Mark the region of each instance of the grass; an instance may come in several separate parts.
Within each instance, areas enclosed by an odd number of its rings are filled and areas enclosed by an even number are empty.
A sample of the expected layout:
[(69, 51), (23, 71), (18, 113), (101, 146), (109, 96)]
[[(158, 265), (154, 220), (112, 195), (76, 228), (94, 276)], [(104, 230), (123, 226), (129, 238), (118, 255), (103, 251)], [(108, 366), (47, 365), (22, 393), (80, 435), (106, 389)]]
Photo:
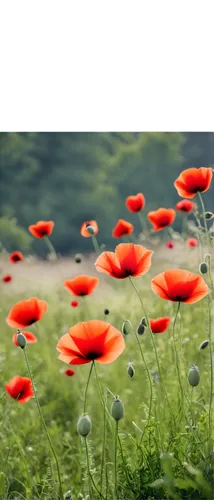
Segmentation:
[[(144, 312), (137, 296), (128, 280), (122, 281), (107, 279), (100, 275), (101, 287), (93, 295), (84, 299), (76, 309), (70, 307), (72, 296), (62, 287), (63, 277), (69, 277), (69, 267), (61, 272), (62, 278), (49, 287), (37, 287), (35, 274), (33, 295), (48, 302), (48, 311), (39, 323), (29, 328), (38, 337), (38, 342), (26, 348), (44, 418), (59, 462), (64, 493), (67, 500), (90, 499), (146, 500), (161, 499), (213, 499), (213, 425), (209, 435), (210, 372), (210, 348), (199, 349), (200, 344), (209, 337), (210, 305), (207, 297), (193, 305), (182, 304), (174, 328), (178, 357), (177, 362), (173, 344), (173, 324), (178, 305), (162, 300), (153, 294), (150, 286), (151, 278), (158, 272), (177, 265), (155, 258), (150, 271), (145, 277), (135, 279), (134, 283), (143, 299), (149, 317), (171, 316), (171, 324), (167, 331), (153, 337), (161, 370), (161, 382), (159, 376), (157, 362), (148, 330), (140, 337), (135, 334)], [(28, 285), (9, 289), (9, 285), (4, 285), (5, 293), (2, 298), (1, 313), (0, 382), (1, 386), (0, 403), (1, 407), (0, 492), (0, 499), (53, 500), (58, 499), (57, 470), (39, 416), (34, 398), (22, 405), (10, 398), (3, 386), (15, 375), (29, 376), (26, 365), (23, 351), (12, 344), (12, 335), (15, 331), (5, 324), (5, 319), (11, 307), (18, 301), (33, 296)], [(77, 421), (83, 410), (85, 388), (91, 364), (76, 366), (74, 377), (65, 377), (64, 372), (68, 366), (59, 360), (56, 345), (61, 336), (75, 323), (89, 319), (106, 320), (120, 330), (125, 319), (131, 322), (130, 332), (125, 336), (126, 348), (123, 353), (114, 363), (107, 365), (96, 364), (97, 380), (93, 369), (87, 396), (87, 411), (92, 421), (92, 430), (86, 440), (77, 434)], [(117, 492), (115, 497), (115, 423), (110, 414), (114, 395), (119, 395), (124, 407), (124, 418), (119, 421), (117, 447)], [(200, 369), (200, 384), (192, 389), (188, 382), (188, 373), (193, 363)], [(25, 269), (21, 263), (15, 270), (21, 282), (24, 269), (29, 280), (30, 262)], [(129, 361), (133, 363), (135, 373), (132, 379), (127, 373)], [(198, 266), (189, 261), (188, 268), (198, 273)], [(76, 266), (72, 273), (82, 273), (81, 267)], [(104, 316), (104, 308), (109, 308), (110, 315)]]

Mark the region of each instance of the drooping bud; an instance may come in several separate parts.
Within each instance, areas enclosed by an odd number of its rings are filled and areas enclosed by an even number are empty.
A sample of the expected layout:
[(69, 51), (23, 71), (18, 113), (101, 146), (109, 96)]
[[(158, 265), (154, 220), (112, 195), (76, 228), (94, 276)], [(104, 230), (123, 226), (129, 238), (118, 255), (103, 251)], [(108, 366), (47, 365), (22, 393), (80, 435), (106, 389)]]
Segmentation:
[(214, 214), (211, 212), (205, 212), (205, 216), (206, 220), (209, 220), (213, 218), (214, 216)]
[(143, 326), (147, 327), (147, 321), (145, 317), (143, 317), (140, 322), (140, 324), (145, 325)]
[(123, 335), (127, 335), (131, 332), (132, 326), (129, 320), (125, 320), (122, 324), (122, 331)]
[(127, 372), (130, 378), (133, 378), (135, 373), (134, 367), (133, 366), (131, 362), (130, 363), (129, 361), (128, 366)]
[(145, 330), (145, 326), (144, 325), (140, 323), (137, 329), (137, 334), (139, 335), (143, 335)]
[(196, 365), (192, 365), (192, 366), (189, 372), (188, 377), (189, 384), (193, 387), (197, 386), (199, 383), (200, 379), (200, 375), (198, 367)]
[(200, 344), (199, 349), (201, 350), (205, 349), (208, 345), (209, 344), (209, 340), (206, 340), (204, 341)]
[(79, 419), (77, 424), (77, 428), (78, 434), (84, 437), (85, 437), (90, 433), (92, 426), (90, 418), (88, 415), (81, 415)]
[(105, 309), (104, 312), (105, 315), (107, 315), (111, 312), (107, 309)]
[(112, 404), (111, 410), (111, 414), (113, 418), (117, 421), (119, 421), (122, 417), (123, 419), (124, 413), (124, 408), (122, 403), (118, 397), (119, 396), (115, 396), (115, 398)]
[(82, 259), (82, 255), (80, 254), (76, 254), (75, 257), (75, 262), (77, 263), (81, 263)]
[(93, 226), (89, 225), (86, 225), (86, 229), (87, 231), (90, 235), (94, 235), (95, 234), (95, 230)]
[(26, 338), (20, 330), (17, 330), (17, 340), (19, 347), (21, 347), (23, 349), (25, 348), (27, 343)]
[(204, 260), (209, 263), (207, 264), (210, 265), (211, 257), (211, 255), (210, 254), (206, 254), (204, 257)]
[(206, 274), (208, 270), (208, 266), (207, 266), (206, 262), (202, 262), (199, 266), (199, 272), (202, 274)]

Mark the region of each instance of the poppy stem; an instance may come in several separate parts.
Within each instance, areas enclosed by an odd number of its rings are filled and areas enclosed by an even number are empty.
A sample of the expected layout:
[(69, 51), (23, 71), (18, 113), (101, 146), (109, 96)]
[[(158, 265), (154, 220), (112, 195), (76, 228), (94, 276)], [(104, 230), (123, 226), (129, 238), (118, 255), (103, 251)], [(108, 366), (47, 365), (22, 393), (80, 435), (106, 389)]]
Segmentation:
[(205, 208), (202, 197), (199, 191), (198, 190), (198, 194), (197, 192), (199, 198), (202, 210), (202, 214), (204, 222), (204, 226), (206, 234), (207, 240), (207, 241), (208, 246), (210, 242), (210, 238), (208, 229), (207, 222), (205, 214)]
[(150, 388), (150, 395), (149, 410), (148, 419), (147, 424), (146, 424), (140, 440), (140, 445), (141, 443), (146, 429), (149, 424), (151, 415), (152, 405), (153, 395), (153, 391), (151, 375), (146, 362), (141, 346), (137, 333), (135, 331), (135, 336), (138, 344), (142, 359), (145, 366), (149, 382)]
[[(176, 345), (175, 334), (175, 328), (176, 322), (180, 309), (180, 302), (178, 302), (178, 305), (174, 320), (172, 330), (173, 339), (173, 343), (175, 355), (176, 369), (177, 369), (178, 379), (182, 396), (182, 402), (183, 400), (183, 389), (181, 379), (180, 369), (179, 364), (179, 359)], [(183, 403), (182, 406), (183, 408)]]
[(117, 500), (117, 450), (118, 432), (118, 425), (119, 421), (117, 419), (115, 422), (115, 438), (114, 455), (114, 494), (115, 500)]
[(209, 295), (208, 296), (208, 308), (209, 314), (208, 312), (209, 322), (209, 341), (210, 361), (211, 378), (210, 387), (210, 391), (209, 410), (209, 440), (211, 439), (212, 425), (212, 421), (211, 423), (212, 417), (212, 409), (213, 389), (213, 379), (214, 375), (213, 370), (213, 365), (212, 346), (212, 342), (211, 325), (212, 321), (211, 316), (211, 301)]
[(96, 237), (93, 233), (92, 237), (92, 241), (94, 248), (95, 251), (98, 256), (100, 253), (100, 248)]
[(83, 413), (84, 415), (86, 412), (86, 405), (87, 395), (89, 384), (89, 383), (91, 376), (94, 365), (94, 361), (92, 361), (92, 362), (89, 373), (87, 382), (85, 390), (84, 402)]
[(46, 424), (43, 416), (38, 398), (36, 393), (36, 389), (33, 378), (30, 365), (28, 359), (27, 353), (26, 352), (26, 348), (23, 349), (26, 364), (33, 387), (35, 399), (38, 410), (42, 423), (47, 439), (55, 460), (57, 470), (59, 485), (59, 491), (60, 499), (63, 500), (64, 496), (63, 497), (63, 492), (61, 478), (59, 465), (56, 453), (52, 444), (51, 438), (50, 438)]
[(47, 245), (50, 252), (50, 254), (53, 258), (53, 260), (57, 260), (57, 255), (55, 250), (53, 246), (53, 245), (48, 237), (49, 236), (44, 236), (44, 239)]

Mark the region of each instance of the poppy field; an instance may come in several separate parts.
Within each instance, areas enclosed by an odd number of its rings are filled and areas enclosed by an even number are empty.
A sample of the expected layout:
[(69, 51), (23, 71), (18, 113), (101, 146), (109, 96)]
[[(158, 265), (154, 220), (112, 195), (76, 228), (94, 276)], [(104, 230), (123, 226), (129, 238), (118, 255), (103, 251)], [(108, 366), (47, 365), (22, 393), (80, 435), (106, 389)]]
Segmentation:
[[(213, 207), (206, 207), (203, 194), (211, 188), (213, 170), (209, 167), (184, 169), (171, 187), (177, 194), (176, 206), (147, 211), (146, 193), (131, 194), (124, 201), (127, 211), (127, 220), (131, 212), (141, 224), (141, 233), (135, 234), (133, 223), (120, 218), (112, 229), (114, 251), (109, 251), (99, 239), (99, 224), (94, 220), (83, 221), (80, 230), (81, 238), (87, 238), (89, 256), (78, 253), (64, 263), (52, 245), (52, 235), (55, 229), (55, 221), (39, 221), (28, 226), (29, 233), (47, 248), (48, 260), (39, 263), (16, 249), (10, 254), (4, 247), (1, 258), (1, 362), (0, 377), (1, 385), (0, 406), (1, 438), (0, 461), (0, 500), (99, 500), (212, 499), (214, 467), (213, 371), (214, 253)], [(174, 229), (173, 224), (179, 215), (181, 222), (180, 231)]]

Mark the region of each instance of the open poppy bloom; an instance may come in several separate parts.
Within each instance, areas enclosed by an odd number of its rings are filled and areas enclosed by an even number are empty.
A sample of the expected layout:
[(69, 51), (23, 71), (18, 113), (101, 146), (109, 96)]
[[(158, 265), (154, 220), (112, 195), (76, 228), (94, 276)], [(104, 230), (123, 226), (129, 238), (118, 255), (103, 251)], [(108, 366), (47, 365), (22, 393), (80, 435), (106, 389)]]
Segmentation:
[(140, 245), (136, 245), (132, 243), (122, 243), (116, 246), (115, 252), (104, 252), (96, 259), (95, 266), (98, 272), (103, 272), (117, 279), (124, 279), (130, 276), (139, 277), (143, 275), (150, 269), (151, 263), (152, 251), (149, 250)]
[(94, 229), (94, 233), (95, 235), (97, 234), (99, 229), (98, 226), (97, 222), (95, 220), (92, 220), (84, 222), (83, 223), (80, 229), (80, 232), (83, 237), (90, 237), (93, 235), (87, 231), (87, 227), (90, 226)]
[(72, 279), (64, 281), (64, 287), (71, 293), (76, 296), (84, 296), (92, 294), (99, 282), (99, 278), (93, 277), (86, 275), (80, 275)]
[(14, 376), (5, 386), (6, 390), (10, 396), (14, 399), (16, 399), (19, 403), (23, 403), (27, 402), (30, 398), (34, 396), (34, 393), (32, 383), (30, 379), (26, 377), (16, 376)]
[(196, 246), (197, 246), (198, 242), (199, 241), (195, 238), (189, 238), (187, 241), (188, 246), (192, 248)]
[(28, 227), (29, 232), (35, 237), (40, 239), (46, 236), (50, 236), (51, 235), (53, 231), (54, 223), (53, 221), (38, 221), (37, 223)]
[(22, 253), (18, 251), (15, 251), (9, 255), (9, 259), (11, 263), (15, 264), (19, 262), (24, 260), (24, 257)]
[(175, 207), (177, 211), (180, 211), (186, 213), (190, 213), (196, 208), (196, 204), (193, 202), (189, 200), (184, 199), (177, 203)]
[(134, 226), (130, 223), (122, 219), (119, 219), (116, 225), (113, 229), (112, 232), (112, 236), (116, 238), (121, 238), (122, 236), (126, 236), (131, 235), (134, 229)]
[[(37, 340), (36, 336), (32, 333), (27, 331), (24, 331), (22, 332), (25, 337), (27, 341), (27, 344), (36, 343), (37, 341)], [(19, 347), (19, 345), (17, 339), (17, 333), (15, 333), (12, 338), (13, 343), (18, 347)]]
[(176, 215), (176, 213), (174, 209), (170, 209), (160, 208), (158, 210), (154, 211), (150, 211), (147, 216), (148, 220), (150, 221), (153, 226), (153, 230), (155, 231), (159, 231), (170, 225), (174, 222)]
[(23, 300), (14, 305), (11, 309), (6, 319), (6, 323), (11, 327), (16, 328), (23, 328), (27, 327), (40, 320), (43, 316), (47, 310), (48, 304), (44, 301), (34, 297), (27, 300)]
[(98, 320), (92, 320), (85, 322), (81, 322), (70, 328), (68, 333), (62, 336), (57, 346), (57, 349), (60, 353), (59, 359), (67, 363), (76, 365), (89, 363), (95, 360), (100, 363), (106, 364), (116, 360), (123, 351), (125, 347), (125, 343), (121, 332), (106, 322)]
[(4, 275), (2, 278), (2, 280), (4, 283), (8, 283), (11, 282), (12, 278), (13, 277), (9, 274), (6, 274), (8, 275)]
[(131, 196), (129, 196), (127, 197), (125, 202), (126, 206), (130, 212), (136, 213), (140, 211), (144, 208), (145, 204), (145, 199), (143, 194), (142, 193), (138, 193), (138, 194)]
[(79, 303), (78, 301), (72, 301), (71, 304), (71, 306), (75, 308), (76, 307), (80, 304)]
[(65, 375), (70, 377), (74, 375), (75, 373), (76, 372), (72, 369), (67, 369), (64, 373)]
[(173, 241), (172, 240), (167, 242), (166, 241), (165, 246), (169, 249), (173, 249), (175, 245)]
[(207, 295), (209, 291), (207, 285), (202, 277), (189, 271), (180, 269), (172, 269), (159, 274), (152, 279), (151, 285), (153, 292), (160, 296), (161, 298), (175, 302), (193, 303), (197, 302)]
[(153, 334), (163, 333), (168, 327), (170, 323), (170, 317), (159, 317), (161, 318), (153, 319), (149, 318), (149, 323)]
[(211, 183), (212, 177), (212, 168), (200, 167), (202, 168), (190, 168), (183, 171), (179, 176), (174, 183), (174, 185), (180, 197), (193, 198), (199, 192), (206, 192), (209, 188)]

